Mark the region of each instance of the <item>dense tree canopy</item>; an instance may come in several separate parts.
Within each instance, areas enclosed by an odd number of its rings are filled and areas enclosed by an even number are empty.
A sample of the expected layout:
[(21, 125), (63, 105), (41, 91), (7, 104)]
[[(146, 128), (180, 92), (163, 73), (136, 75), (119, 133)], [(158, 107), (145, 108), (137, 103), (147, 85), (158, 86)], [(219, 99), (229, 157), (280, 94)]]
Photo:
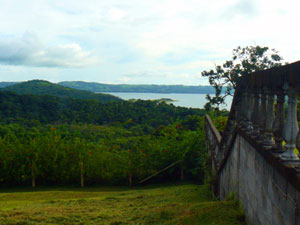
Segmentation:
[(84, 100), (58, 97), (46, 95), (20, 95), (9, 92), (0, 91), (0, 119), (2, 123), (10, 123), (14, 122), (23, 123), (35, 123), (37, 122), (45, 124), (50, 123), (79, 123), (111, 125), (121, 123), (128, 128), (134, 125), (140, 125), (142, 129), (150, 131), (160, 125), (168, 125), (178, 120), (187, 118), (188, 115), (204, 115), (204, 110), (180, 107), (176, 107), (163, 102), (155, 101), (145, 101), (141, 100), (133, 101), (126, 101), (103, 103), (96, 100)]
[[(188, 116), (186, 120), (180, 120), (166, 126), (161, 125), (156, 128), (152, 127), (153, 132), (143, 132), (140, 125), (135, 123), (130, 120), (114, 126), (85, 124), (34, 124), (26, 125), (18, 123), (0, 124), (0, 186), (29, 185), (33, 181), (37, 186), (44, 185), (64, 185), (69, 184), (80, 185), (80, 174), (84, 175), (86, 184), (118, 184), (135, 183), (177, 161), (182, 159), (182, 164), (173, 168), (158, 176), (158, 180), (178, 180), (180, 176), (179, 168), (183, 169), (185, 175), (203, 183), (206, 162), (208, 155), (205, 147), (204, 122), (203, 116)], [(82, 166), (84, 170), (80, 171)]]
[[(65, 94), (64, 89), (43, 81), (38, 81), (18, 88), (18, 90), (37, 94), (19, 94), (0, 90), (0, 186), (31, 185), (78, 185), (83, 183), (88, 184), (133, 184), (176, 162), (181, 162), (157, 177), (158, 181), (179, 179), (185, 176), (203, 183), (208, 157), (205, 146), (204, 123), (205, 110), (179, 107), (158, 100), (150, 101), (137, 100), (133, 101), (113, 101), (105, 102), (95, 99), (77, 99), (56, 94)], [(57, 96), (44, 95), (44, 91), (54, 92)], [(212, 117), (217, 118), (219, 122), (225, 121), (223, 117)], [(77, 93), (66, 91), (71, 95)]]
[(94, 93), (90, 91), (79, 90), (52, 83), (47, 81), (41, 80), (31, 80), (31, 81), (16, 83), (12, 85), (7, 85), (7, 82), (5, 87), (1, 88), (0, 91), (10, 91), (19, 94), (25, 94), (44, 95), (48, 95), (67, 98), (81, 99), (85, 100), (85, 99), (89, 100), (94, 99), (92, 100), (97, 100), (104, 103), (114, 101), (122, 101), (121, 99), (115, 96), (107, 94), (98, 93)]

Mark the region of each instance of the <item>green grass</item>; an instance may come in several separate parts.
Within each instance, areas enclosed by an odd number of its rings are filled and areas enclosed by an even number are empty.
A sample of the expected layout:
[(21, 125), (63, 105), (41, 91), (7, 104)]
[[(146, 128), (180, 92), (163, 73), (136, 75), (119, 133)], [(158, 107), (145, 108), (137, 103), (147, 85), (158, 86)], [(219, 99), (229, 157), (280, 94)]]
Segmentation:
[(161, 224), (181, 224), (185, 225), (190, 224), (213, 225), (236, 225), (245, 224), (243, 214), (236, 200), (230, 200), (222, 202), (213, 200), (207, 187), (191, 184), (181, 184), (179, 185), (150, 186), (131, 189), (121, 187), (71, 188), (35, 189), (36, 190), (24, 189), (17, 189), (10, 191), (0, 190), (0, 224), (106, 224), (116, 225), (123, 224), (152, 224), (156, 225)]

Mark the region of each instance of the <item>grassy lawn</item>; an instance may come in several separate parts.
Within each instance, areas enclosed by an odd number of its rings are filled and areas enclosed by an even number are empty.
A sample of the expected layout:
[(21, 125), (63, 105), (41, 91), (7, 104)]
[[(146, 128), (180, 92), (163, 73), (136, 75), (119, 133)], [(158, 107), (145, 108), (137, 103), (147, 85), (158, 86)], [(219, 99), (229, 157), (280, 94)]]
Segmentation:
[(206, 186), (202, 186), (191, 184), (180, 184), (176, 185), (158, 185), (135, 188), (131, 189), (118, 187), (67, 188), (37, 189), (33, 189), (0, 190), (0, 224), (106, 224), (114, 225), (121, 224), (181, 224), (185, 225), (189, 224), (212, 225), (236, 225), (245, 224), (243, 221), (243, 215), (236, 201), (229, 201), (219, 202), (213, 200)]

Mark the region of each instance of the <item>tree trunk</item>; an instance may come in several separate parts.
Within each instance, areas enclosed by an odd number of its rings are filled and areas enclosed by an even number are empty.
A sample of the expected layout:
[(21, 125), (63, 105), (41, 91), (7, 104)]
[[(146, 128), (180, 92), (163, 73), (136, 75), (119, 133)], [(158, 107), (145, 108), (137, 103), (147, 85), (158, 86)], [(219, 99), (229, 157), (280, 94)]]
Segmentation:
[(181, 163), (180, 170), (180, 180), (183, 181), (184, 179), (184, 169), (182, 164)]
[(81, 187), (84, 187), (84, 171), (83, 162), (81, 162), (79, 163), (80, 167), (80, 173), (81, 183)]
[(34, 170), (33, 159), (31, 163), (31, 168), (32, 182), (32, 186), (34, 189), (36, 185), (35, 182), (35, 171)]
[(128, 177), (129, 181), (129, 185), (131, 188), (132, 184), (132, 173), (129, 173)]

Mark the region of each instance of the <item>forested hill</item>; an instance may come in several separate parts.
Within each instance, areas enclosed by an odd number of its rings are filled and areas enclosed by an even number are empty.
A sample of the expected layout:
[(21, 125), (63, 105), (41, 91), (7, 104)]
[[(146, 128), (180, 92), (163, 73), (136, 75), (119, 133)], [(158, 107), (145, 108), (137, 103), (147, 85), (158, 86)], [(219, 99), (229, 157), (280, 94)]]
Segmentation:
[(79, 90), (63, 86), (58, 84), (54, 84), (47, 81), (41, 80), (32, 80), (30, 81), (17, 83), (13, 85), (4, 87), (0, 89), (0, 91), (9, 91), (13, 92), (17, 94), (22, 94), (45, 95), (50, 95), (60, 97), (68, 97), (76, 99), (94, 100), (98, 100), (102, 102), (119, 101), (123, 101), (119, 98), (108, 94), (96, 94), (92, 92), (83, 90)]
[(182, 107), (178, 107), (155, 101), (147, 101), (139, 100), (134, 102), (126, 101), (103, 103), (96, 100), (84, 100), (68, 98), (64, 98), (47, 95), (20, 95), (10, 92), (0, 91), (0, 119), (1, 123), (22, 122), (20, 123), (36, 121), (44, 124), (55, 123), (75, 123), (98, 124), (109, 124), (122, 123), (126, 127), (141, 125), (143, 125), (143, 129), (154, 128), (160, 125), (167, 125), (179, 119), (184, 119), (189, 115), (204, 115), (204, 110), (196, 109), (190, 109)]
[(66, 81), (58, 83), (59, 84), (68, 87), (95, 92), (126, 92), (149, 93), (188, 93), (209, 94), (213, 94), (216, 92), (212, 86), (195, 86), (173, 85), (145, 85), (137, 84), (139, 85), (121, 84), (117, 85), (109, 84), (105, 84), (92, 82), (74, 81)]
[(0, 88), (3, 88), (9, 86), (11, 86), (18, 83), (16, 82), (0, 82)]
[[(155, 84), (149, 85), (137, 84), (133, 85), (127, 84), (118, 84), (118, 85), (98, 83), (94, 82), (72, 81), (64, 81), (57, 84), (65, 87), (94, 92), (125, 92), (148, 93), (184, 93), (207, 94), (213, 94), (216, 92), (212, 86), (195, 86), (173, 85), (153, 85)], [(21, 82), (0, 82), (0, 89), (17, 84), (20, 84)]]

